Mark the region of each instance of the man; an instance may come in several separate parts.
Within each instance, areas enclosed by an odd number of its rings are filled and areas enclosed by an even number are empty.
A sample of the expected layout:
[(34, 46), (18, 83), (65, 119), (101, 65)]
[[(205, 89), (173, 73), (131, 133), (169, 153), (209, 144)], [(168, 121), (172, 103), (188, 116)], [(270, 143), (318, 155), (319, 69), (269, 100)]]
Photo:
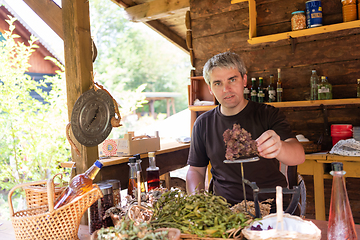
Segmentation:
[[(222, 134), (228, 129), (232, 129), (234, 123), (238, 124), (251, 134), (252, 138), (256, 141), (260, 158), (258, 162), (243, 163), (244, 169), (244, 178), (256, 183), (259, 188), (274, 188), (278, 186), (287, 187), (287, 178), (279, 169), (280, 162), (289, 166), (293, 166), (303, 163), (305, 159), (304, 149), (294, 136), (284, 115), (275, 107), (265, 104), (253, 102), (245, 99), (243, 94), (247, 81), (246, 69), (238, 54), (226, 52), (214, 56), (208, 60), (203, 69), (203, 75), (211, 94), (215, 96), (219, 104), (216, 108), (204, 113), (197, 118), (193, 128), (190, 150), (188, 159), (189, 169), (186, 177), (187, 193), (193, 193), (204, 188), (205, 176), (208, 163), (210, 162), (212, 167), (211, 171), (213, 178), (213, 194), (224, 196), (231, 205), (243, 201), (243, 195), (240, 164), (225, 164), (225, 145)], [(253, 193), (250, 187), (246, 185), (247, 199), (253, 201)], [(267, 195), (259, 195), (260, 202), (270, 197), (274, 198), (275, 194)]]

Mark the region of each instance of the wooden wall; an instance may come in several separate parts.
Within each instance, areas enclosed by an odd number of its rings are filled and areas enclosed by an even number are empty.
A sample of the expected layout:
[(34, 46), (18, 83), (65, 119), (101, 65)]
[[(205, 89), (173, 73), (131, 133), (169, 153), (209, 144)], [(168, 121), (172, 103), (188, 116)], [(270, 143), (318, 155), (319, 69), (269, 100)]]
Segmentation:
[[(191, 0), (190, 7), (191, 28), (192, 32), (193, 60), (195, 76), (201, 76), (203, 66), (207, 59), (220, 52), (231, 51), (238, 53), (243, 59), (248, 70), (248, 83), (250, 87), (250, 77), (263, 77), (267, 86), (269, 81), (269, 75), (273, 74), (277, 80), (277, 68), (281, 68), (284, 92), (283, 101), (291, 101), (310, 100), (310, 78), (312, 69), (316, 69), (319, 76), (325, 75), (333, 86), (333, 99), (356, 98), (356, 79), (360, 77), (360, 28), (346, 30), (297, 38), (292, 45), (290, 40), (282, 40), (272, 43), (265, 43), (252, 45), (247, 42), (249, 35), (249, 10), (247, 2), (231, 4), (231, 0)], [(282, 108), (296, 133), (301, 133), (315, 142), (322, 139), (323, 150), (330, 150), (331, 144), (330, 131), (331, 124), (347, 123), (356, 126), (360, 126), (359, 105), (343, 105), (322, 107), (290, 108)], [(290, 21), (292, 12), (305, 9), (305, 0), (256, 0), (257, 20), (257, 32), (258, 36), (290, 31), (291, 27)], [(339, 0), (322, 1), (323, 13), (323, 25), (342, 23), (342, 6)], [(357, 190), (355, 188), (349, 192)]]

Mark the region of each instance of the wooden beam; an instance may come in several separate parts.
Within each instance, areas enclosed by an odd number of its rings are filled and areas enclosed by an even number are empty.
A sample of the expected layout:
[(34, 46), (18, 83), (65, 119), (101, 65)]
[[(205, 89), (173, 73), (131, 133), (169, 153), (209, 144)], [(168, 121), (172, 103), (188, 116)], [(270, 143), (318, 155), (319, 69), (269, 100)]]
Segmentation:
[(62, 21), (62, 11), (60, 7), (55, 3), (53, 1), (45, 0), (24, 0), (24, 1), (41, 19), (45, 21), (48, 26), (62, 39), (64, 39), (64, 35)]
[(190, 7), (190, 3), (189, 0), (153, 0), (155, 1), (148, 2), (130, 7), (126, 8), (125, 9), (129, 16), (131, 21), (139, 22), (139, 21), (143, 22), (157, 19), (172, 15), (177, 11), (185, 9)]
[(185, 53), (190, 54), (185, 40), (178, 35), (172, 31), (166, 26), (159, 21), (158, 20), (154, 20), (145, 23), (143, 23), (161, 35), (169, 41), (178, 47), (185, 52)]
[[(71, 115), (75, 102), (81, 95), (83, 93), (92, 87), (92, 73), (93, 69), (92, 62), (92, 44), (90, 30), (89, 3), (88, 1), (80, 0), (62, 0), (62, 14), (64, 34), (64, 53), (65, 57), (66, 79), (68, 114), (69, 119), (71, 119)], [(74, 142), (81, 152), (81, 157), (77, 156), (74, 150), (72, 150), (72, 158), (76, 165), (77, 173), (82, 173), (92, 165), (98, 157), (98, 147), (86, 147), (77, 142), (75, 138), (71, 135)]]

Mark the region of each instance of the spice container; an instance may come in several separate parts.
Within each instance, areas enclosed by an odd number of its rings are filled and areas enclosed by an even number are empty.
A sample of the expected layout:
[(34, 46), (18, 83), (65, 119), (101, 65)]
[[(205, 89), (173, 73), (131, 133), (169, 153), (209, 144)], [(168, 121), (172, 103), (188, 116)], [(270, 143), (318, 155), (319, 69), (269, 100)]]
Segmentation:
[(343, 22), (347, 22), (357, 20), (357, 11), (356, 0), (342, 0), (342, 6)]
[(293, 31), (298, 30), (305, 29), (306, 27), (306, 21), (305, 12), (303, 11), (296, 11), (292, 13), (291, 24), (291, 28)]
[(103, 196), (103, 197), (98, 199), (96, 202), (91, 205), (88, 211), (89, 221), (89, 230), (91, 235), (94, 231), (95, 231), (102, 228), (102, 227), (106, 228), (112, 226), (114, 226), (110, 217), (103, 219), (106, 210), (114, 206), (113, 203), (113, 189), (111, 184), (99, 183), (97, 184), (102, 192)]
[(121, 182), (119, 180), (113, 179), (109, 179), (111, 180), (106, 180), (105, 183), (113, 185), (112, 186), (113, 190), (112, 195), (113, 193), (113, 202), (114, 206), (118, 206), (117, 205), (121, 206)]

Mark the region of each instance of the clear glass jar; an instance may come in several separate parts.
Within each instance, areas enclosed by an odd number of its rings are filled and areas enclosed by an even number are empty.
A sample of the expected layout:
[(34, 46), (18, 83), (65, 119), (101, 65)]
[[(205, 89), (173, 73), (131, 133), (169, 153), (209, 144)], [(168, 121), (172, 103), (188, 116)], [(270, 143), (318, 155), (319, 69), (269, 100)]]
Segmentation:
[(305, 12), (303, 11), (296, 11), (292, 13), (291, 23), (291, 27), (293, 31), (298, 30), (305, 29), (306, 27), (306, 21)]
[(323, 100), (332, 99), (332, 85), (327, 81), (327, 77), (323, 76), (321, 78), (321, 83), (318, 84), (318, 100)]
[(109, 179), (111, 180), (106, 180), (105, 183), (110, 184), (112, 185), (113, 191), (113, 202), (114, 206), (118, 206), (117, 205), (121, 206), (121, 182), (119, 180), (115, 179)]
[(103, 194), (103, 197), (98, 199), (98, 200), (91, 205), (88, 211), (89, 227), (90, 234), (91, 234), (95, 231), (104, 227), (105, 228), (109, 227), (114, 225), (113, 224), (112, 220), (110, 217), (103, 219), (106, 210), (114, 206), (113, 203), (113, 194), (112, 184), (99, 183), (96, 185), (98, 185)]

